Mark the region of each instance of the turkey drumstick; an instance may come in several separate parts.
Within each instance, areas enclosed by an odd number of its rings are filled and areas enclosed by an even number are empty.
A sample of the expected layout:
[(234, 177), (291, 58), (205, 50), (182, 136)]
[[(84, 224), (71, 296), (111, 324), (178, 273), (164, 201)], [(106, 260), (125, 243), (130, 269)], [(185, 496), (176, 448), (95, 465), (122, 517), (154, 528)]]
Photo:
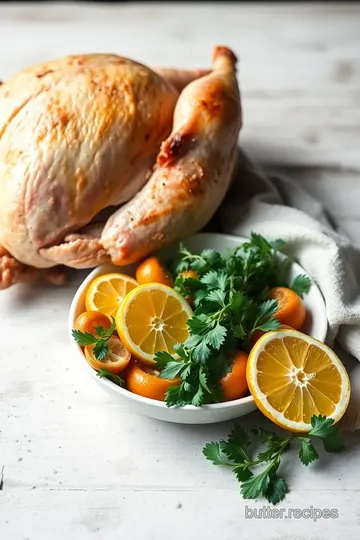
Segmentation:
[(178, 240), (201, 229), (210, 219), (220, 204), (229, 186), (235, 162), (238, 137), (242, 122), (240, 96), (236, 76), (236, 57), (227, 47), (216, 47), (213, 54), (213, 72), (192, 82), (182, 91), (175, 109), (173, 130), (170, 136), (163, 142), (153, 174), (143, 189), (128, 203), (122, 207), (107, 221), (100, 240), (115, 265), (124, 265), (138, 260), (152, 251)]

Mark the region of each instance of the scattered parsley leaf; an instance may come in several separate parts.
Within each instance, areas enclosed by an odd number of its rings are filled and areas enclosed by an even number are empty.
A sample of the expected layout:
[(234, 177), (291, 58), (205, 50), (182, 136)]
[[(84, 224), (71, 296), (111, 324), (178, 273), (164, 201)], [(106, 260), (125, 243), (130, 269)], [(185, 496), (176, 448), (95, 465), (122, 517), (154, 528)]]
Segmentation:
[(293, 281), (290, 287), (293, 291), (297, 293), (302, 299), (304, 295), (304, 294), (308, 293), (311, 287), (311, 279), (307, 276), (303, 274), (299, 274)]
[(225, 444), (225, 441), (220, 441), (214, 442), (207, 443), (203, 449), (203, 453), (205, 457), (215, 465), (223, 465), (227, 466), (231, 465), (225, 458), (225, 456), (222, 450), (223, 444)]
[(242, 496), (246, 499), (252, 499), (257, 498), (260, 494), (264, 495), (268, 487), (270, 480), (270, 478), (267, 470), (264, 471), (256, 476), (254, 475), (245, 481), (241, 485), (241, 492)]
[(312, 429), (309, 433), (309, 435), (318, 437), (322, 440), (325, 450), (330, 453), (335, 452), (341, 451), (344, 447), (344, 442), (341, 434), (334, 425), (334, 420), (325, 416), (320, 415), (318, 416), (313, 416), (311, 420)]
[(288, 487), (284, 479), (279, 477), (276, 473), (270, 476), (268, 485), (264, 493), (267, 500), (271, 503), (275, 505), (279, 502), (284, 499), (285, 496), (288, 491)]
[[(318, 437), (323, 440), (325, 450), (331, 452), (340, 450), (339, 441), (341, 437), (337, 429), (333, 424), (333, 420), (320, 415), (311, 417), (312, 430), (306, 435), (302, 434), (288, 433), (282, 437), (271, 431), (260, 428), (251, 429), (251, 436), (258, 438), (267, 447), (254, 458), (250, 452), (251, 442), (250, 433), (237, 424), (230, 433), (227, 441), (222, 440), (217, 443), (213, 442), (205, 446), (203, 451), (206, 457), (216, 465), (230, 465), (240, 484), (243, 497), (249, 499), (257, 498), (261, 495), (271, 503), (276, 504), (282, 500), (288, 491), (288, 487), (284, 479), (277, 474), (283, 455), (289, 447), (292, 442), (299, 441), (300, 445), (299, 456), (300, 461), (306, 466), (320, 457), (310, 441), (312, 436)], [(256, 474), (251, 468), (256, 467), (256, 472), (260, 466), (266, 467)]]
[(299, 458), (302, 463), (307, 467), (310, 463), (319, 458), (319, 456), (316, 450), (311, 443), (309, 438), (302, 438), (300, 441), (301, 446), (300, 447), (299, 454)]
[(233, 471), (239, 483), (249, 480), (253, 475), (253, 474), (246, 464), (240, 463), (242, 464), (237, 465), (233, 467)]

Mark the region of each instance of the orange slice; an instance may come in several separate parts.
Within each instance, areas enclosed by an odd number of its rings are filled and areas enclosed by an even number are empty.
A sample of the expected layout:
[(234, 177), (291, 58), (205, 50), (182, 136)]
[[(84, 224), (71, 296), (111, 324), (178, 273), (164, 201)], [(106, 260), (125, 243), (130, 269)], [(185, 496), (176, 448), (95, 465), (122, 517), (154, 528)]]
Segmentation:
[(188, 337), (187, 321), (192, 315), (191, 308), (184, 298), (173, 289), (163, 284), (153, 283), (141, 285), (130, 291), (120, 306), (116, 316), (117, 331), (126, 348), (139, 359), (148, 364), (154, 364), (154, 355), (160, 351), (166, 351), (171, 354), (175, 353), (173, 347), (175, 343), (183, 343)]
[(113, 374), (117, 374), (124, 370), (130, 362), (131, 356), (130, 352), (125, 348), (120, 340), (117, 336), (111, 336), (108, 341), (108, 354), (101, 360), (97, 359), (94, 353), (94, 349), (95, 345), (89, 345), (85, 347), (84, 352), (86, 359), (91, 366), (96, 370), (104, 369)]
[(110, 318), (115, 316), (120, 304), (127, 293), (133, 289), (138, 285), (135, 279), (127, 275), (119, 273), (111, 273), (102, 275), (94, 279), (87, 291), (85, 300), (86, 310), (89, 311), (98, 311), (105, 314)]
[(350, 384), (348, 375), (344, 366), (334, 352), (324, 344), (309, 336), (292, 329), (283, 329), (265, 334), (254, 346), (249, 355), (246, 374), (249, 389), (259, 409), (271, 420), (276, 424), (286, 429), (297, 432), (306, 432), (312, 429), (311, 420), (312, 415), (325, 415), (332, 418), (335, 422), (339, 421), (345, 412), (350, 398)]

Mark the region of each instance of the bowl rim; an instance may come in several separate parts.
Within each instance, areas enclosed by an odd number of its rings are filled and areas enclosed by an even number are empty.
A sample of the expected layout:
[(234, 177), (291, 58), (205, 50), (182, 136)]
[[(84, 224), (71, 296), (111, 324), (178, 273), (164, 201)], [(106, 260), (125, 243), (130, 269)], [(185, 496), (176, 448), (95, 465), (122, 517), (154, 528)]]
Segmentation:
[[(83, 367), (91, 377), (95, 379), (98, 383), (102, 384), (110, 390), (118, 393), (128, 399), (157, 408), (171, 410), (164, 402), (141, 396), (133, 393), (128, 390), (117, 385), (105, 378), (99, 378), (96, 371), (87, 363), (81, 348), (74, 340), (72, 336), (72, 331), (75, 321), (75, 315), (78, 304), (87, 286), (94, 278), (103, 273), (102, 270), (110, 266), (115, 266), (110, 263), (98, 266), (91, 270), (78, 287), (70, 305), (68, 320), (68, 328), (71, 345), (83, 359)], [(212, 404), (206, 404), (199, 407), (192, 405), (186, 405), (176, 409), (184, 411), (199, 411), (203, 409), (212, 410), (221, 410), (235, 407), (250, 403), (255, 404), (254, 398), (251, 395), (234, 400)], [(242, 243), (248, 241), (248, 238), (236, 235), (203, 232), (195, 234), (188, 237), (183, 241), (194, 239), (198, 237), (204, 238), (205, 237), (212, 238), (216, 237), (223, 240), (228, 240), (232, 243), (235, 239)], [(315, 281), (311, 278), (313, 287), (317, 290), (322, 301), (322, 305), (325, 315), (325, 322), (323, 330), (325, 342), (328, 330), (328, 322), (326, 314), (326, 305), (322, 294)], [(300, 268), (302, 272), (311, 277), (305, 269), (296, 262), (294, 264)], [(122, 267), (118, 267), (120, 272)]]

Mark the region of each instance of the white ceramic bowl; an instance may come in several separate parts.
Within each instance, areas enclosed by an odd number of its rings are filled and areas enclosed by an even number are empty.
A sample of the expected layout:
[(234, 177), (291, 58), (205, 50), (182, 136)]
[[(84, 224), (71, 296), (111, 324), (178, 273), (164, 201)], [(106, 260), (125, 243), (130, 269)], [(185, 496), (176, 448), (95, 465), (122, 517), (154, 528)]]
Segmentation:
[[(146, 416), (175, 423), (194, 424), (214, 423), (229, 420), (240, 417), (254, 411), (256, 407), (253, 398), (249, 396), (229, 402), (206, 405), (198, 408), (190, 405), (179, 408), (168, 408), (165, 403), (136, 395), (116, 385), (105, 378), (99, 378), (96, 373), (88, 364), (85, 359), (80, 346), (76, 344), (71, 334), (76, 319), (85, 309), (84, 301), (87, 288), (95, 277), (113, 271), (120, 272), (135, 276), (135, 265), (119, 268), (112, 265), (103, 265), (92, 271), (83, 282), (74, 296), (69, 313), (69, 326), (70, 340), (73, 347), (74, 354), (87, 372), (99, 385), (115, 399), (127, 405), (134, 411)], [(327, 319), (324, 301), (318, 287), (313, 283), (309, 293), (304, 298), (307, 310), (307, 316), (305, 332), (321, 341), (325, 341), (327, 330)], [(247, 240), (234, 236), (209, 233), (200, 233), (183, 242), (190, 250), (196, 253), (206, 248), (212, 248), (220, 252), (233, 248)], [(157, 255), (163, 259), (167, 259), (176, 253), (177, 245), (161, 252)], [(293, 264), (292, 277), (305, 272), (298, 264)]]

